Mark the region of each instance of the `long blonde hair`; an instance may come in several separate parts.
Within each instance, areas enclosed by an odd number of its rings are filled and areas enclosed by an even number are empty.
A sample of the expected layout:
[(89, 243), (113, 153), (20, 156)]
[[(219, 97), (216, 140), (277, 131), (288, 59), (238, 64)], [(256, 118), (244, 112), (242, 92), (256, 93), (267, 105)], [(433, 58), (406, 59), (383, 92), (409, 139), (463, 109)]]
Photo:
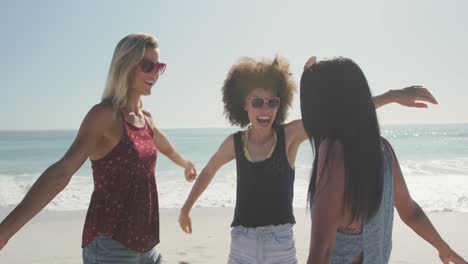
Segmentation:
[[(133, 76), (132, 72), (135, 67), (145, 55), (147, 46), (154, 49), (159, 48), (158, 40), (153, 36), (145, 33), (138, 33), (136, 34), (131, 34), (120, 40), (115, 49), (110, 66), (105, 86), (104, 92), (102, 96), (102, 101), (107, 102), (112, 104), (114, 110), (117, 111), (125, 106), (127, 102), (127, 93)], [(139, 107), (142, 108), (142, 103), (140, 99), (139, 103)]]

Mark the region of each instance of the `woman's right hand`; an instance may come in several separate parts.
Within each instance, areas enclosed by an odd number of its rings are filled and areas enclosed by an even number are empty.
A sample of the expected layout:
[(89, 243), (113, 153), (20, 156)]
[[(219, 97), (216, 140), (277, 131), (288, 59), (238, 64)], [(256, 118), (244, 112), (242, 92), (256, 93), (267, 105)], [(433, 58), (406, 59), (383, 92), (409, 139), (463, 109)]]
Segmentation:
[(186, 210), (182, 209), (180, 214), (179, 217), (179, 224), (183, 232), (190, 234), (192, 233), (192, 228), (191, 219), (188, 212)]

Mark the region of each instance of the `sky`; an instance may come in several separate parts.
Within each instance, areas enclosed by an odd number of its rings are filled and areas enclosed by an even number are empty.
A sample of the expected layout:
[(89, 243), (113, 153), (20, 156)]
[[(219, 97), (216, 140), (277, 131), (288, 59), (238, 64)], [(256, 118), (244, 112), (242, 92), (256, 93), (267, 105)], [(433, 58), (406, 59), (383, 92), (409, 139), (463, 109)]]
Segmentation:
[[(428, 88), (441, 104), (425, 109), (411, 109), (393, 104), (378, 110), (381, 124), (406, 123), (468, 123), (468, 71), (465, 64), (468, 60), (468, 1), (406, 0), (380, 1), (371, 0), (341, 1), (315, 1), (239, 0), (159, 1), (83, 0), (79, 1), (63, 0), (26, 1), (1, 0), (0, 23), (0, 68), (1, 91), (0, 116), (0, 130), (37, 130), (77, 129), (85, 115), (93, 105), (100, 101), (113, 51), (118, 41), (130, 33), (145, 32), (156, 36), (160, 42), (161, 60), (169, 64), (166, 73), (158, 80), (150, 96), (143, 98), (145, 108), (152, 112), (158, 127), (163, 128), (228, 127), (228, 123), (223, 114), (221, 87), (231, 66), (242, 56), (257, 58), (272, 58), (277, 54), (288, 58), (294, 78), (298, 84), (304, 62), (312, 55), (322, 58), (344, 56), (355, 60), (364, 71), (374, 95), (393, 89), (419, 84)], [(288, 120), (300, 118), (299, 98), (297, 93)]]

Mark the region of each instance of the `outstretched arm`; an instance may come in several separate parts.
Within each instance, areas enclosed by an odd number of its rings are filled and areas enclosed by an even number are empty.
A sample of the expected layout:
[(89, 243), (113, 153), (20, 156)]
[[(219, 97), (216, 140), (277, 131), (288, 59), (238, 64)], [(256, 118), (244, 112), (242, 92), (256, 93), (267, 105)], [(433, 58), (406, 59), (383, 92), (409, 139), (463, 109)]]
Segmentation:
[(144, 111), (144, 113), (147, 117), (153, 130), (154, 135), (153, 136), (154, 142), (158, 150), (167, 157), (173, 162), (181, 167), (185, 169), (185, 177), (187, 181), (191, 182), (196, 179), (197, 174), (195, 166), (190, 160), (185, 159), (181, 153), (179, 153), (175, 147), (169, 140), (164, 133), (155, 126), (150, 113), (148, 111)]
[[(410, 86), (405, 88), (394, 90), (390, 90), (380, 95), (374, 96), (372, 99), (376, 109), (391, 103), (397, 103), (404, 106), (419, 108), (426, 108), (428, 107), (427, 103), (438, 104), (437, 100), (433, 96), (426, 88), (417, 85), (415, 86)], [(305, 140), (308, 138), (301, 119), (298, 119), (288, 123), (286, 127), (287, 133), (287, 145), (295, 149)], [(291, 160), (295, 161), (295, 156), (291, 155)], [(291, 153), (295, 153), (293, 150)]]
[(392, 103), (397, 103), (401, 105), (409, 107), (422, 108), (427, 108), (427, 103), (437, 104), (438, 103), (431, 93), (425, 88), (419, 85), (415, 85), (400, 89), (394, 90), (390, 90), (380, 95), (373, 97), (373, 101), (376, 108)]
[(99, 139), (102, 135), (111, 114), (109, 110), (105, 109), (101, 106), (95, 106), (89, 112), (84, 119), (73, 143), (64, 156), (58, 161), (45, 170), (32, 186), (23, 199), (9, 215), (4, 219), (0, 225), (0, 250), (4, 247), (8, 240), (42, 209), (59, 193), (66, 187), (74, 173), (78, 170), (93, 151)]
[(179, 222), (180, 226), (184, 232), (188, 233), (192, 233), (192, 229), (191, 220), (189, 214), (191, 209), (197, 200), (207, 187), (220, 167), (235, 158), (234, 145), (233, 135), (230, 135), (222, 144), (216, 153), (214, 154), (205, 167), (201, 172), (198, 178), (193, 186), (191, 191), (182, 208), (179, 218)]
[(454, 251), (450, 247), (441, 237), (425, 213), (421, 208), (416, 201), (413, 200), (409, 192), (396, 157), (393, 153), (393, 163), (392, 167), (394, 182), (394, 198), (395, 206), (402, 221), (420, 236), (438, 250), (439, 256), (443, 263), (467, 264), (467, 262)]
[[(436, 100), (428, 90), (422, 86), (418, 85), (415, 85), (404, 88), (395, 90), (390, 90), (380, 95), (373, 97), (373, 101), (376, 109), (387, 104), (395, 102), (400, 104), (404, 106), (420, 108), (427, 108), (427, 104), (423, 102), (428, 102), (433, 104), (437, 104)], [(306, 62), (304, 66), (304, 71), (306, 71), (316, 63), (317, 63), (317, 57), (312, 55)]]

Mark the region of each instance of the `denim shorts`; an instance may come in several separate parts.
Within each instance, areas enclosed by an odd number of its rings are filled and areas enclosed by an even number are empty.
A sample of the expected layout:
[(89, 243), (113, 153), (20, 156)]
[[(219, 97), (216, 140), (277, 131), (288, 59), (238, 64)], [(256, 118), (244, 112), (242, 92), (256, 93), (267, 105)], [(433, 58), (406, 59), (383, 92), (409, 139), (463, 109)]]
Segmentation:
[(83, 260), (83, 264), (105, 264), (109, 263), (116, 264), (161, 264), (161, 256), (154, 248), (146, 252), (139, 252), (131, 250), (126, 247), (119, 242), (110, 238), (102, 236), (98, 236), (82, 250)]
[(254, 228), (248, 228), (241, 226), (233, 227), (231, 231), (231, 244), (228, 264), (297, 264), (295, 243), (293, 233), (292, 224), (284, 224), (286, 225), (272, 226), (273, 225)]

